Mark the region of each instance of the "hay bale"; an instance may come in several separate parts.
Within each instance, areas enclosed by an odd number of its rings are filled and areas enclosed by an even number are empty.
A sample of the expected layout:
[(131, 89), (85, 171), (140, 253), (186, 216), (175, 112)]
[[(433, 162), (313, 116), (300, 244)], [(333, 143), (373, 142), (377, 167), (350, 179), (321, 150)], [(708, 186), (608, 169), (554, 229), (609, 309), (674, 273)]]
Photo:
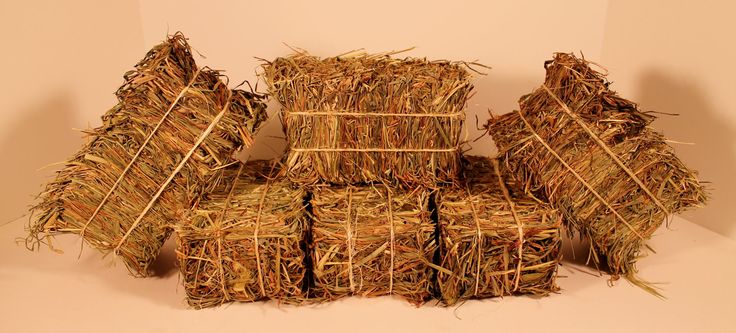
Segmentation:
[(176, 227), (178, 238), (177, 256), (188, 303), (195, 308), (210, 307), (233, 301), (249, 302), (268, 299), (275, 299), (285, 302), (297, 302), (306, 298), (305, 285), (306, 281), (305, 250), (304, 236), (307, 226), (305, 191), (300, 188), (294, 188), (286, 181), (273, 179), (272, 164), (267, 161), (256, 161), (225, 168), (217, 187), (192, 209), (189, 218)]
[(443, 302), (450, 306), (459, 301), (472, 298), (484, 298), (518, 294), (546, 295), (557, 290), (555, 282), (561, 247), (561, 215), (546, 203), (517, 192), (509, 192), (507, 185), (512, 180), (500, 173), (496, 160), (481, 157), (467, 156), (465, 169), (466, 185), (460, 188), (452, 187), (440, 188), (437, 197), (437, 204), (440, 238), (440, 265), (448, 271), (438, 271), (437, 276), (438, 291)]
[(594, 263), (605, 263), (614, 277), (624, 273), (633, 278), (636, 261), (644, 244), (670, 214), (703, 204), (706, 199), (706, 194), (695, 173), (684, 166), (662, 135), (648, 127), (655, 117), (639, 110), (636, 104), (620, 97), (608, 88), (609, 84), (604, 75), (592, 69), (590, 63), (571, 54), (558, 54), (545, 64), (547, 72), (543, 86), (519, 100), (520, 110), (489, 120), (489, 131), (497, 145), (504, 164), (525, 189), (547, 197), (552, 205), (562, 212), (568, 227), (591, 240)]
[(338, 184), (350, 184), (378, 182), (433, 186), (439, 182), (451, 182), (456, 179), (459, 169), (465, 104), (472, 91), (471, 76), (462, 63), (421, 59), (395, 59), (386, 54), (369, 55), (361, 52), (323, 59), (301, 52), (285, 58), (279, 58), (265, 64), (263, 73), (271, 93), (282, 105), (281, 118), (290, 147), (285, 162), (288, 177), (295, 183), (308, 184), (323, 182)]
[(104, 252), (113, 252), (120, 257), (134, 276), (150, 275), (149, 268), (171, 231), (168, 223), (182, 219), (177, 212), (190, 207), (190, 203), (211, 189), (213, 170), (234, 162), (233, 153), (251, 144), (253, 134), (266, 117), (262, 96), (245, 91), (228, 89), (219, 72), (196, 66), (185, 37), (178, 33), (156, 46), (130, 71), (124, 75), (125, 82), (116, 93), (119, 103), (103, 115), (101, 127), (87, 131), (88, 141), (66, 164), (40, 195), (40, 202), (31, 210), (37, 214), (36, 220), (29, 225), (28, 247), (33, 249), (41, 242), (50, 241), (49, 234), (68, 232), (80, 234), (91, 246)]
[(435, 226), (430, 219), (429, 206), (429, 192), (425, 190), (401, 191), (383, 186), (361, 187), (316, 187), (313, 193), (312, 204), (313, 216), (312, 227), (311, 260), (313, 268), (314, 285), (310, 296), (315, 300), (332, 300), (351, 295), (366, 296), (398, 295), (415, 304), (419, 304), (431, 297), (432, 260), (436, 247), (434, 238)]

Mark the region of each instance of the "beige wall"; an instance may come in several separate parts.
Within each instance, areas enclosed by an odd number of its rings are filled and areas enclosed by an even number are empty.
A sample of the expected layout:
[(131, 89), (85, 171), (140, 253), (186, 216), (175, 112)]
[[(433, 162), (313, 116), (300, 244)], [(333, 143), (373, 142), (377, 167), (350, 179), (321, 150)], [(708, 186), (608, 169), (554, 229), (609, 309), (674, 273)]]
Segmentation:
[(736, 91), (736, 46), (734, 42), (736, 1), (644, 1), (610, 1), (607, 18), (601, 63), (609, 69), (614, 88), (624, 96), (638, 102), (643, 109), (680, 114), (676, 117), (663, 115), (653, 125), (673, 140), (694, 143), (694, 145), (674, 145), (679, 155), (689, 167), (699, 170), (702, 179), (712, 182), (712, 200), (706, 208), (683, 214), (687, 219), (736, 240), (736, 215), (733, 210), (736, 199), (736, 105), (733, 98)]
[[(583, 52), (588, 59), (598, 60), (610, 69), (615, 88), (647, 109), (681, 113), (681, 117), (663, 119), (654, 124), (675, 140), (697, 142), (698, 146), (677, 146), (686, 162), (702, 171), (703, 177), (715, 182), (714, 200), (709, 207), (688, 216), (696, 222), (736, 239), (729, 202), (734, 199), (734, 180), (726, 173), (736, 165), (735, 139), (736, 112), (728, 100), (734, 87), (734, 49), (730, 34), (736, 29), (727, 16), (735, 10), (728, 2), (703, 5), (669, 2), (603, 1), (426, 1), (411, 3), (403, 1), (323, 1), (318, 4), (313, 1), (124, 1), (108, 2), (74, 0), (65, 2), (33, 1), (0, 4), (0, 32), (5, 43), (0, 61), (6, 65), (2, 91), (0, 122), (1, 177), (4, 187), (0, 223), (21, 215), (52, 170), (36, 171), (40, 166), (66, 159), (80, 144), (79, 134), (70, 130), (98, 124), (100, 115), (116, 101), (112, 94), (122, 81), (121, 75), (135, 63), (147, 49), (178, 29), (186, 33), (192, 45), (207, 58), (198, 63), (227, 71), (233, 86), (243, 80), (256, 81), (257, 57), (268, 59), (289, 53), (286, 44), (304, 48), (317, 55), (327, 56), (362, 47), (371, 52), (417, 47), (406, 55), (462, 60), (477, 60), (493, 67), (488, 75), (476, 79), (477, 95), (471, 100), (468, 118), (472, 136), (478, 133), (473, 127), (476, 114), (483, 120), (489, 107), (499, 114), (515, 109), (517, 98), (540, 84), (544, 74), (542, 64), (554, 51)], [(270, 157), (283, 150), (283, 142), (269, 136), (280, 136), (279, 124), (275, 120), (260, 134), (254, 157)], [(472, 143), (473, 153), (488, 154), (496, 152), (488, 138)]]
[[(207, 57), (206, 63), (216, 68), (226, 69), (233, 81), (249, 80), (255, 82), (255, 72), (260, 63), (254, 57), (270, 59), (292, 52), (285, 44), (302, 48), (316, 55), (327, 57), (362, 47), (371, 53), (403, 49), (414, 46), (414, 50), (405, 54), (435, 59), (476, 60), (493, 67), (489, 75), (476, 80), (477, 95), (471, 100), (468, 118), (472, 137), (480, 133), (475, 130), (475, 114), (486, 120), (489, 107), (500, 113), (513, 109), (519, 96), (530, 91), (541, 82), (544, 72), (542, 64), (554, 50), (582, 51), (596, 59), (600, 56), (607, 1), (438, 1), (411, 1), (381, 0), (357, 2), (349, 1), (209, 1), (206, 7), (199, 1), (140, 1), (145, 45), (150, 45), (162, 39), (168, 32), (185, 31), (192, 44)], [(283, 142), (263, 139), (280, 133), (280, 125), (274, 120), (262, 133), (253, 154), (258, 157), (273, 156), (273, 151), (283, 151)], [(496, 152), (492, 141), (487, 138), (473, 145), (474, 153), (485, 154)]]
[(34, 196), (40, 192), (43, 183), (53, 175), (54, 168), (38, 169), (51, 163), (62, 161), (78, 149), (81, 142), (79, 132), (71, 129), (97, 125), (101, 114), (116, 102), (113, 93), (122, 82), (122, 75), (143, 55), (144, 47), (137, 1), (132, 0), (107, 2), (89, 0), (57, 1), (0, 1), (0, 40), (4, 41), (0, 53), (0, 63), (4, 65), (0, 88), (1, 95), (0, 102), (0, 179), (1, 193), (0, 225), (25, 213)]

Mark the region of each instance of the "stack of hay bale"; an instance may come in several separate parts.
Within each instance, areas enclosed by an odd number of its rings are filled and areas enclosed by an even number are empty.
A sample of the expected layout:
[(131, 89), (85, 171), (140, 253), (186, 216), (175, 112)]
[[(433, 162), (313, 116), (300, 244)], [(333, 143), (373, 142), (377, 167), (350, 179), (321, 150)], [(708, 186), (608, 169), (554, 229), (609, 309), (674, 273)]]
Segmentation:
[(282, 105), (282, 121), (290, 147), (283, 161), (284, 174), (293, 183), (308, 186), (312, 195), (310, 252), (313, 280), (309, 293), (314, 300), (330, 300), (350, 295), (367, 296), (396, 295), (418, 305), (436, 296), (450, 305), (461, 299), (500, 296), (518, 293), (546, 294), (557, 289), (554, 282), (560, 247), (560, 217), (555, 210), (520, 193), (509, 194), (505, 184), (511, 180), (493, 170), (490, 158), (463, 159), (461, 154), (462, 134), (466, 103), (472, 92), (471, 76), (466, 63), (392, 58), (390, 54), (369, 54), (355, 52), (323, 60), (302, 52), (264, 64), (264, 74), (271, 93)]
[(264, 64), (264, 76), (272, 94), (282, 105), (282, 120), (290, 147), (284, 159), (285, 175), (295, 183), (309, 186), (313, 193), (310, 250), (314, 283), (310, 296), (317, 300), (331, 300), (350, 295), (371, 296), (398, 295), (416, 304), (422, 303), (432, 296), (433, 259), (437, 246), (430, 210), (431, 189), (439, 183), (456, 183), (460, 167), (460, 145), (465, 103), (472, 90), (469, 73), (457, 63), (428, 61), (420, 59), (396, 59), (387, 54), (372, 55), (356, 52), (323, 60), (302, 52)]
[(322, 302), (349, 296), (395, 295), (418, 305), (436, 297), (448, 306), (467, 299), (522, 294), (545, 295), (558, 290), (555, 281), (560, 255), (562, 227), (577, 231), (592, 240), (595, 263), (606, 262), (611, 273), (633, 277), (634, 263), (641, 246), (667, 215), (702, 203), (706, 197), (694, 174), (683, 166), (661, 136), (647, 127), (652, 118), (608, 89), (608, 83), (583, 60), (561, 53), (548, 65), (546, 84), (520, 101), (521, 111), (490, 120), (487, 126), (501, 150), (500, 160), (462, 155), (461, 145), (466, 103), (473, 90), (470, 64), (355, 52), (323, 59), (301, 52), (263, 64), (263, 73), (272, 95), (282, 104), (281, 119), (290, 146), (281, 160), (239, 162), (232, 154), (253, 142), (252, 137), (266, 118), (262, 94), (228, 89), (218, 72), (196, 66), (185, 38), (178, 33), (148, 53), (117, 92), (119, 104), (104, 115), (102, 126), (89, 132), (90, 140), (47, 186), (34, 210), (40, 212), (30, 228), (29, 246), (50, 240), (45, 235), (61, 232), (77, 233), (94, 247), (120, 256), (134, 276), (149, 276), (151, 263), (172, 231), (178, 234), (177, 256), (189, 305), (200, 309), (234, 301), (276, 300), (285, 303)]

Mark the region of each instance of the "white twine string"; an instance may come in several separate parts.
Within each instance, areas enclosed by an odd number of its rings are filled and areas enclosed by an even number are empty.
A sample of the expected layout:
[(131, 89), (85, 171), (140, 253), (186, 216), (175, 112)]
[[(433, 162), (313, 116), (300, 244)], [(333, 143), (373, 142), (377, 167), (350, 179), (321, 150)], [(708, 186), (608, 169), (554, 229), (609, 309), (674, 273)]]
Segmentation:
[(546, 85), (542, 85), (546, 92), (562, 107), (563, 111), (575, 121), (611, 158), (625, 172), (654, 202), (666, 215), (670, 215), (669, 211), (659, 200), (644, 184), (618, 157), (585, 123), (578, 115), (571, 111), (569, 107), (556, 96)]
[(140, 223), (147, 213), (153, 206), (157, 200), (164, 191), (167, 186), (180, 171), (196, 150), (212, 131), (222, 118), (229, 108), (232, 95), (232, 91), (229, 91), (227, 102), (219, 114), (215, 117), (206, 130), (202, 133), (197, 141), (175, 169), (161, 186), (157, 192), (150, 201), (122, 238), (114, 249), (114, 254), (119, 254), (119, 251), (122, 245), (132, 232)]
[(132, 159), (129, 162), (123, 171), (118, 177), (103, 199), (98, 205), (81, 230), (80, 236), (83, 237), (89, 225), (98, 214), (111, 195), (117, 188), (126, 174), (143, 151), (154, 135), (156, 133), (185, 93), (192, 85), (203, 69), (198, 69), (194, 76), (186, 86), (180, 92), (151, 132), (147, 137)]

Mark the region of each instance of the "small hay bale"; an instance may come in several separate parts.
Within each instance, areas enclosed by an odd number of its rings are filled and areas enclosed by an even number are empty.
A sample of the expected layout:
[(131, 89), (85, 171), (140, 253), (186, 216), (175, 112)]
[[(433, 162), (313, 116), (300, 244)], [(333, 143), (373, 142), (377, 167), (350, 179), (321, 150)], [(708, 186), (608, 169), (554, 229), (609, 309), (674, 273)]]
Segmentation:
[(452, 187), (440, 188), (437, 197), (437, 207), (440, 235), (440, 265), (448, 271), (437, 271), (438, 290), (442, 301), (449, 306), (459, 301), (472, 298), (484, 298), (518, 294), (546, 295), (557, 290), (555, 282), (561, 247), (561, 215), (547, 204), (536, 199), (516, 192), (509, 192), (507, 185), (511, 180), (500, 172), (496, 160), (481, 157), (467, 156), (464, 171), (467, 185), (459, 188)]
[(458, 174), (462, 140), (461, 133), (465, 116), (464, 108), (473, 88), (470, 74), (465, 68), (466, 63), (407, 58), (396, 59), (387, 54), (370, 55), (360, 52), (322, 59), (302, 52), (264, 64), (263, 73), (270, 92), (282, 105), (282, 121), (289, 144), (288, 156), (284, 158), (288, 176), (294, 183), (311, 184), (322, 182), (344, 185), (373, 182), (433, 186), (439, 182), (453, 182)]
[(594, 263), (605, 263), (614, 277), (624, 274), (634, 279), (636, 261), (643, 245), (670, 214), (701, 205), (706, 201), (706, 194), (695, 173), (684, 166), (662, 135), (648, 127), (655, 117), (639, 110), (636, 104), (620, 97), (609, 88), (609, 84), (604, 75), (592, 69), (587, 61), (571, 54), (557, 53), (553, 60), (545, 63), (547, 74), (543, 86), (519, 99), (520, 110), (489, 120), (489, 131), (497, 145), (504, 164), (525, 189), (546, 197), (553, 206), (561, 211), (569, 230), (574, 230), (591, 240)]
[(351, 295), (366, 296), (398, 295), (417, 305), (431, 297), (432, 260), (437, 246), (434, 239), (435, 227), (431, 220), (428, 205), (430, 192), (419, 188), (403, 192), (379, 185), (368, 187), (315, 187), (311, 204), (313, 212), (311, 254), (314, 283), (310, 296), (315, 300), (328, 301)]
[(149, 268), (171, 231), (169, 223), (180, 220), (179, 212), (187, 208), (212, 186), (213, 170), (234, 163), (234, 152), (251, 144), (253, 134), (265, 119), (266, 115), (262, 96), (249, 92), (228, 89), (219, 72), (206, 68), (197, 68), (185, 37), (178, 32), (149, 51), (133, 70), (124, 75), (125, 82), (116, 93), (119, 103), (103, 115), (101, 127), (87, 131), (88, 141), (66, 164), (40, 195), (40, 202), (32, 209), (37, 219), (29, 225), (30, 234), (26, 245), (33, 250), (39, 243), (50, 241), (47, 235), (68, 232), (80, 234), (91, 246), (104, 252), (113, 252), (120, 256), (132, 274), (138, 276), (150, 275)]
[(272, 179), (273, 170), (269, 161), (255, 161), (226, 168), (216, 189), (190, 211), (191, 216), (176, 228), (178, 239), (177, 256), (188, 303), (195, 308), (210, 307), (233, 301), (249, 302), (270, 299), (276, 299), (283, 302), (299, 302), (306, 298), (305, 234), (307, 226), (306, 203), (306, 192), (299, 188), (294, 188), (286, 181)]

